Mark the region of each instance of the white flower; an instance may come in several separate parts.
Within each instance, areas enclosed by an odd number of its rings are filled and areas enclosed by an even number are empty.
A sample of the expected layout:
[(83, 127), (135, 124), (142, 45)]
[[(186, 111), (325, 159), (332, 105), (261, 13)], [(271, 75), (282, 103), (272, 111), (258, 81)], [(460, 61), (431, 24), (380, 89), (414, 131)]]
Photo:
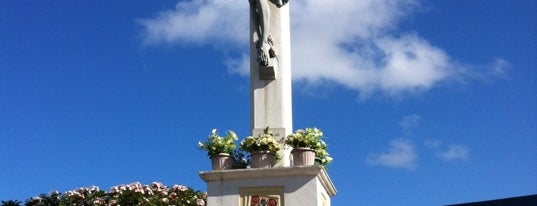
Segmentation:
[(90, 192), (92, 193), (100, 191), (100, 188), (97, 186), (91, 186), (89, 189)]
[(64, 194), (64, 196), (68, 197), (73, 196), (73, 192), (71, 191), (66, 191)]
[(169, 201), (170, 200), (166, 198), (162, 198), (161, 201), (165, 203), (168, 203)]

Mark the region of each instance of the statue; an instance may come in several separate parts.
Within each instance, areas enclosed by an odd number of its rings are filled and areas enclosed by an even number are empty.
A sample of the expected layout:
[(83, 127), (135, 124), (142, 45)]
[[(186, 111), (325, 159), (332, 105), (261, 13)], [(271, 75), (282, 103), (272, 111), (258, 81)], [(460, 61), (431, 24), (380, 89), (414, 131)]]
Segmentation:
[(259, 65), (268, 66), (269, 64), (269, 59), (276, 56), (274, 51), (272, 47), (273, 43), (272, 37), (268, 33), (270, 25), (270, 9), (268, 3), (270, 1), (276, 5), (276, 6), (281, 7), (288, 3), (289, 0), (253, 0), (249, 0), (251, 8), (252, 16), (254, 21), (254, 25), (256, 25), (257, 34), (259, 41), (255, 44), (258, 51), (258, 56), (257, 61), (261, 64)]

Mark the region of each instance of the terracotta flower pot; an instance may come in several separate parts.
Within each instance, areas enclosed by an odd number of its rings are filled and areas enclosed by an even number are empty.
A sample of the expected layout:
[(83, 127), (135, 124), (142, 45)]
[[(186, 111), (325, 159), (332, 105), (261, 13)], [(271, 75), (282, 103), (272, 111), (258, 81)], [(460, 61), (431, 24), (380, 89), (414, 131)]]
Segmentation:
[(296, 166), (310, 166), (314, 165), (315, 159), (315, 151), (312, 149), (305, 147), (300, 147), (298, 148), (294, 148), (291, 152), (291, 153), (293, 157), (293, 165)]
[(233, 164), (233, 157), (230, 156), (230, 154), (224, 153), (218, 153), (220, 154), (211, 155), (212, 169), (215, 170), (222, 170), (231, 169)]
[(275, 155), (272, 153), (268, 151), (259, 151), (257, 152), (253, 152), (250, 154), (251, 162), (251, 168), (270, 168), (273, 166), (274, 162)]

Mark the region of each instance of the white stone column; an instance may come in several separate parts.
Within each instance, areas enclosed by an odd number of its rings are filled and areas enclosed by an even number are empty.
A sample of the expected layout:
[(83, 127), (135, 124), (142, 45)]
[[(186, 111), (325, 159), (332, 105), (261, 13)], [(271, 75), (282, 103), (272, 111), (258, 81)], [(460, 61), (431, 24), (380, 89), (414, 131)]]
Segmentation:
[[(269, 127), (279, 139), (282, 139), (293, 131), (292, 126), (292, 106), (291, 83), (291, 57), (290, 34), (289, 3), (279, 8), (274, 4), (269, 2), (270, 14), (269, 22), (270, 26), (268, 32), (274, 43), (273, 48), (275, 52), (276, 56), (270, 59), (270, 63), (267, 67), (260, 65), (257, 59), (258, 55), (256, 45), (258, 39), (257, 30), (257, 26), (253, 20), (254, 16), (250, 16), (250, 75), (251, 97), (251, 119), (252, 135), (256, 135), (262, 132), (264, 128)], [(280, 155), (282, 158), (275, 166), (290, 166), (289, 155), (291, 149), (287, 148)], [(264, 80), (260, 79), (260, 69), (274, 69), (274, 79)]]

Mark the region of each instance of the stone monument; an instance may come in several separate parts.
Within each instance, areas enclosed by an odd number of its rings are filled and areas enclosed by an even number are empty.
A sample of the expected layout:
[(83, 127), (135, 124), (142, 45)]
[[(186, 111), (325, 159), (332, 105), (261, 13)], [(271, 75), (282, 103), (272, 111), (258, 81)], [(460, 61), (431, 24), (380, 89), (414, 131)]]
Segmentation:
[[(251, 120), (252, 134), (256, 135), (262, 132), (264, 128), (269, 127), (274, 133), (276, 137), (283, 138), (292, 132), (292, 107), (291, 84), (291, 61), (290, 30), (289, 11), (288, 0), (250, 0), (250, 74), (251, 96)], [(289, 148), (285, 148), (280, 155), (282, 158), (275, 166), (290, 166), (289, 155)]]
[[(291, 62), (289, 4), (289, 0), (250, 0), (250, 74), (251, 96), (251, 121), (252, 135), (260, 134), (268, 126), (284, 146), (283, 138), (292, 132)], [(242, 169), (199, 172), (200, 177), (207, 183), (208, 196), (207, 201), (208, 206), (330, 206), (330, 198), (336, 194), (336, 190), (324, 167), (318, 166), (291, 167), (289, 156), (290, 148), (284, 148), (280, 161), (272, 168)]]

